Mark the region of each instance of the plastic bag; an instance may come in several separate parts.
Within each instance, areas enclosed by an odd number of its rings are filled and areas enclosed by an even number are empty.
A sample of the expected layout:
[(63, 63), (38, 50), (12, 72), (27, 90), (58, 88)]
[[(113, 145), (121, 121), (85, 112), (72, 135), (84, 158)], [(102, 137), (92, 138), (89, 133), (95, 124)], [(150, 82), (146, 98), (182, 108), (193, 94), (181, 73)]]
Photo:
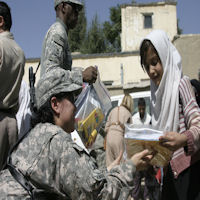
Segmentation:
[(75, 116), (76, 122), (76, 129), (80, 136), (83, 143), (86, 147), (87, 148), (91, 147), (95, 140), (99, 129), (103, 122), (105, 118), (105, 117), (112, 106), (109, 94), (108, 94), (107, 90), (103, 84), (100, 80), (99, 75), (95, 83), (91, 85), (85, 84), (83, 90), (75, 103), (77, 108), (77, 111)]
[(150, 163), (154, 166), (162, 167), (166, 166), (169, 162), (172, 156), (173, 152), (171, 151), (167, 148), (160, 145), (159, 138), (162, 134), (163, 136), (163, 131), (156, 130), (154, 129), (150, 126), (141, 128), (142, 127), (139, 128), (136, 126), (129, 124), (125, 124), (125, 134), (124, 139), (125, 137), (125, 142), (126, 156), (129, 158), (136, 153), (139, 152), (143, 151), (144, 149), (148, 149), (153, 152), (154, 152), (154, 156)]

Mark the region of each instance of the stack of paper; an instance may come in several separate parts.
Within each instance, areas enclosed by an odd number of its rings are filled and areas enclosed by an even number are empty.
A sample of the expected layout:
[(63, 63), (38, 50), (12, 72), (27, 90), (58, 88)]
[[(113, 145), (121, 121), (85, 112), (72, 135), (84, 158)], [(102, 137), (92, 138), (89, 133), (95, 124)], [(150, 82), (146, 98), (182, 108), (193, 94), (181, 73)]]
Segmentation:
[(125, 139), (126, 153), (128, 158), (129, 158), (136, 153), (139, 152), (143, 151), (144, 149), (148, 149), (153, 152), (154, 152), (154, 156), (150, 163), (155, 166), (163, 167), (167, 165), (169, 162), (172, 156), (173, 152), (168, 149), (167, 148), (160, 145), (159, 138), (163, 133), (164, 132), (160, 131), (150, 128), (136, 128), (132, 125), (133, 126), (125, 124)]

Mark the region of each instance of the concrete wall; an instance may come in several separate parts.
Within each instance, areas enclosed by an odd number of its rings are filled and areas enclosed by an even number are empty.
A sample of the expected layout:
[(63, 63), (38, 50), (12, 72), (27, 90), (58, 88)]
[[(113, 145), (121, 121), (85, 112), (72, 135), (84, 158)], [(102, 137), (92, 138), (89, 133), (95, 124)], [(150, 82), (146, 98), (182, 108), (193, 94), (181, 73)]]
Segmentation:
[[(122, 26), (121, 43), (122, 52), (123, 51), (134, 51), (139, 49), (140, 43), (142, 39), (143, 38), (150, 32), (154, 29), (161, 29), (166, 31), (171, 41), (173, 39), (176, 34), (177, 36), (177, 22), (176, 3), (158, 2), (159, 3), (141, 4), (121, 5)], [(152, 28), (144, 28), (144, 14), (149, 14), (147, 13), (152, 14)]]
[(174, 40), (174, 44), (178, 50), (182, 58), (182, 62), (183, 74), (184, 74), (190, 77), (190, 79), (199, 79), (198, 75), (200, 68), (200, 34), (190, 34), (188, 35), (182, 35), (178, 36), (178, 38)]
[[(92, 65), (92, 66), (97, 65), (99, 70), (102, 81), (113, 81), (113, 86), (107, 86), (110, 92), (110, 95), (116, 95), (123, 94), (124, 90), (131, 92), (135, 91), (148, 90), (149, 88), (149, 79), (146, 73), (141, 68), (140, 64), (139, 51), (134, 51), (136, 52), (132, 52), (109, 54), (81, 55), (73, 56), (73, 67), (81, 67), (85, 68)], [(174, 40), (174, 44), (180, 53), (182, 58), (182, 62), (183, 74), (188, 76), (192, 79), (198, 79), (198, 74), (200, 67), (200, 34), (196, 35), (180, 35)], [(28, 83), (28, 69), (31, 65), (33, 67), (35, 72), (40, 59), (27, 59), (25, 67), (25, 71), (24, 80)], [(123, 66), (124, 76), (124, 84), (121, 83), (121, 63)], [(39, 80), (40, 74), (40, 68), (37, 73), (36, 82)]]
[[(122, 85), (121, 81), (121, 65), (123, 65), (123, 77), (124, 83), (123, 85), (128, 85), (134, 83), (140, 82), (142, 78), (143, 80), (148, 79), (148, 78), (147, 74), (143, 71), (140, 65), (139, 54), (139, 52), (130, 52), (128, 53), (104, 54), (86, 55), (79, 55), (73, 56), (73, 63), (72, 67), (80, 67), (85, 68), (89, 66), (93, 66), (97, 65), (100, 73), (101, 79), (103, 81), (113, 81), (113, 86), (117, 86)], [(25, 69), (24, 81), (28, 82), (28, 68), (33, 65), (34, 73), (36, 69), (39, 61), (39, 59), (27, 59)], [(40, 73), (40, 69), (37, 74), (36, 81), (40, 80), (39, 79)]]
[[(130, 91), (131, 92), (135, 91), (147, 90), (149, 85), (149, 79), (146, 73), (141, 69), (140, 62), (139, 51), (134, 52), (129, 52), (110, 54), (81, 55), (73, 56), (73, 67), (81, 67), (85, 68), (92, 65), (92, 66), (97, 65), (99, 70), (102, 81), (113, 81), (113, 85), (107, 87), (109, 90), (111, 95), (123, 94), (124, 90)], [(182, 62), (183, 74), (188, 76), (192, 79), (198, 79), (198, 74), (200, 67), (200, 34), (194, 35), (181, 35), (176, 38), (173, 42), (176, 47), (180, 53), (182, 58)], [(40, 59), (27, 59), (25, 67), (25, 71), (24, 80), (28, 83), (28, 69), (31, 65), (33, 67), (35, 72)], [(123, 66), (123, 74), (124, 84), (121, 83), (121, 63)], [(39, 80), (40, 74), (40, 68), (37, 73), (36, 82)]]

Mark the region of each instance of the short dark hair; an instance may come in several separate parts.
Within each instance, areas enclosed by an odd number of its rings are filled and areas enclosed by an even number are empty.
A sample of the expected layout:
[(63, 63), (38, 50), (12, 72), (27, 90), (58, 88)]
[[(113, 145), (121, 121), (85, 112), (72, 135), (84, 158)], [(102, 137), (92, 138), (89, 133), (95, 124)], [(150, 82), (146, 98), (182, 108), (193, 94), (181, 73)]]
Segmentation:
[(145, 99), (143, 98), (139, 98), (138, 102), (138, 106), (146, 106)]
[(67, 97), (70, 97), (68, 96), (72, 94), (70, 93), (63, 92), (55, 95), (52, 95), (42, 107), (34, 113), (32, 113), (31, 124), (32, 128), (36, 126), (39, 123), (46, 123), (46, 122), (50, 123), (55, 124), (54, 117), (54, 112), (51, 106), (51, 105), (50, 101), (52, 97), (56, 97), (57, 99), (61, 100)]
[(10, 8), (5, 2), (1, 1), (0, 2), (0, 17), (1, 15), (4, 19), (5, 25), (4, 30), (8, 30), (10, 31), (12, 24), (12, 20)]
[(54, 124), (53, 110), (51, 107), (50, 100), (46, 102), (40, 109), (35, 111), (35, 112), (32, 113), (31, 122), (31, 126), (32, 128), (36, 126), (39, 123), (46, 123), (46, 122)]

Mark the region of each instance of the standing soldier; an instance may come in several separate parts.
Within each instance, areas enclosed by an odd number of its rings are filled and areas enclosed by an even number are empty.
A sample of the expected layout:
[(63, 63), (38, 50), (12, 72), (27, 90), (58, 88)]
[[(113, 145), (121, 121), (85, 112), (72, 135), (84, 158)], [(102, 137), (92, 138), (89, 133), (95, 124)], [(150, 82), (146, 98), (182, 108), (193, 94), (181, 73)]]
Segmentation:
[[(49, 71), (51, 69), (56, 67), (60, 67), (66, 70), (71, 70), (72, 62), (71, 51), (70, 53), (68, 42), (68, 31), (76, 26), (78, 19), (79, 11), (82, 9), (83, 5), (79, 0), (55, 0), (54, 5), (56, 13), (56, 21), (49, 29), (44, 39), (41, 60), (41, 76), (43, 76), (45, 72)], [(97, 68), (90, 66), (83, 71), (79, 69), (74, 70), (72, 69), (71, 73), (73, 74), (75, 72), (82, 81), (92, 83), (96, 82), (97, 74)], [(77, 73), (78, 70), (78, 75)]]

